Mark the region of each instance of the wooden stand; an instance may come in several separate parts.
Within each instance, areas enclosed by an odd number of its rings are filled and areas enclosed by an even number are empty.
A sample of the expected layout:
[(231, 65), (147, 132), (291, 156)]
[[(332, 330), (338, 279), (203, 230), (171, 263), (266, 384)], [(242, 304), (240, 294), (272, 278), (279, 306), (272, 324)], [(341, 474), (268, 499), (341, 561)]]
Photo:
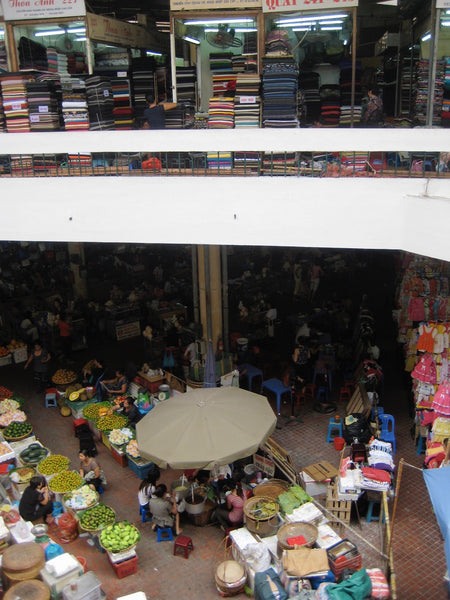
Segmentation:
[(269, 438), (261, 448), (268, 454), (270, 458), (283, 473), (292, 484), (300, 484), (299, 476), (292, 458), (290, 454), (271, 438)]

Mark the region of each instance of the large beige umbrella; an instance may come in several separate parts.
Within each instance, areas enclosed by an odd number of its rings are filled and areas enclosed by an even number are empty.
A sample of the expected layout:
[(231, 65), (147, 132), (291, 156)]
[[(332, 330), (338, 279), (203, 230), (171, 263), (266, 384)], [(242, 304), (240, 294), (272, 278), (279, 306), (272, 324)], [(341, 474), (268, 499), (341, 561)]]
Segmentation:
[(202, 388), (172, 397), (160, 403), (147, 414), (136, 426), (137, 442), (141, 456), (152, 461), (162, 468), (170, 467), (176, 469), (199, 468), (212, 469), (215, 464), (227, 464), (255, 453), (261, 444), (267, 440), (276, 427), (276, 417), (266, 398), (260, 395), (233, 387), (222, 387), (218, 388)]

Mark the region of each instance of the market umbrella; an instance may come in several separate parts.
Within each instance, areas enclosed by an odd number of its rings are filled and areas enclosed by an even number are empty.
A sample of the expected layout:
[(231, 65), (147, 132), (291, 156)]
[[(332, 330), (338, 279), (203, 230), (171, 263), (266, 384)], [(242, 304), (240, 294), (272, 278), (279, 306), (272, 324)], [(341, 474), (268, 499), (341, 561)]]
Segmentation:
[(276, 417), (265, 397), (248, 391), (233, 387), (221, 387), (219, 388), (200, 388), (184, 394), (178, 394), (156, 405), (136, 426), (137, 442), (141, 456), (155, 463), (162, 468), (186, 469), (199, 468), (212, 469), (216, 463), (227, 464), (255, 453), (261, 444), (269, 438), (276, 426)]
[(216, 388), (216, 365), (213, 345), (211, 340), (209, 340), (207, 350), (205, 362), (204, 377), (203, 388)]

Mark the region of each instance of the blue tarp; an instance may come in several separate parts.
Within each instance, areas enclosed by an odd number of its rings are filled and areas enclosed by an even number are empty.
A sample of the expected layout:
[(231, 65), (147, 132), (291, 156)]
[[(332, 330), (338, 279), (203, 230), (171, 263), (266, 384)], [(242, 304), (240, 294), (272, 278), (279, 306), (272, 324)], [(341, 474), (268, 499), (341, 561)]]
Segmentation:
[(444, 544), (447, 566), (450, 574), (450, 504), (449, 500), (450, 496), (450, 467), (442, 467), (444, 468), (428, 469), (423, 471), (424, 478), (433, 507), (444, 540)]

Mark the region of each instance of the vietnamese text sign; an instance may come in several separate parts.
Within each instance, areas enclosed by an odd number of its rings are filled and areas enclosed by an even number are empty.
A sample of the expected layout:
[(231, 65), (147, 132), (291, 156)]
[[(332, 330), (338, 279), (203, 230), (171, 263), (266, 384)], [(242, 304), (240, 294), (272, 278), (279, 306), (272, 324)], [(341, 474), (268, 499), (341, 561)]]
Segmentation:
[(85, 4), (84, 0), (1, 0), (1, 4), (3, 11), (5, 21), (28, 20), (41, 20), (53, 18), (69, 17), (77, 17), (84, 16), (86, 12)]
[(140, 334), (140, 325), (139, 321), (124, 324), (116, 326), (116, 337), (117, 341), (119, 341), (139, 336)]
[(450, 8), (450, 0), (436, 0), (436, 7), (437, 9)]
[(316, 10), (324, 10), (337, 9), (342, 10), (344, 9), (358, 6), (358, 0), (263, 0), (262, 8), (264, 13), (297, 11)]
[(151, 46), (153, 41), (151, 35), (142, 27), (138, 25), (106, 17), (87, 13), (87, 33), (89, 38), (97, 41), (110, 43), (124, 47), (141, 48), (146, 48)]
[(170, 0), (170, 8), (172, 11), (191, 10), (226, 9), (235, 9), (261, 8), (262, 3), (266, 0)]

